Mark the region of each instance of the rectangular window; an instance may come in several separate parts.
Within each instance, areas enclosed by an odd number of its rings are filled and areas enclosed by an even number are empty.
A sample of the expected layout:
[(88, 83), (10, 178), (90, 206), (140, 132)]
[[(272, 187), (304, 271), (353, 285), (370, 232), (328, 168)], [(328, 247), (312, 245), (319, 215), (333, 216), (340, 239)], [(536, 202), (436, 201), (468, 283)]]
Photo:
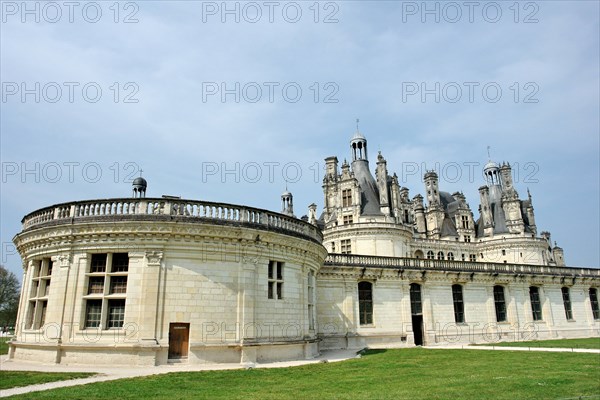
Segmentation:
[(346, 240), (341, 240), (340, 245), (342, 254), (351, 254), (351, 240), (349, 239), (344, 239)]
[(469, 261), (474, 262), (476, 262), (476, 255), (472, 254), (470, 254), (469, 257)]
[(567, 287), (562, 287), (561, 289), (564, 307), (565, 309), (565, 315), (567, 320), (573, 320), (572, 310), (570, 296), (569, 288)]
[(421, 291), (421, 287), (419, 284), (413, 283), (410, 286), (411, 315), (422, 315), (422, 310)]
[(86, 305), (85, 328), (96, 328), (100, 327), (101, 316), (102, 310), (102, 300), (87, 300)]
[(344, 216), (343, 217), (343, 224), (352, 224), (353, 222), (353, 216), (351, 215), (346, 215)]
[(465, 235), (464, 238), (464, 242), (470, 243), (471, 241), (471, 236), (469, 235)]
[(463, 293), (461, 285), (455, 284), (457, 285), (452, 285), (452, 290), (454, 309), (454, 315), (456, 323), (464, 323), (464, 312)]
[(373, 308), (372, 287), (372, 283), (368, 282), (359, 282), (358, 285), (359, 311), (359, 321), (360, 325), (369, 325), (373, 324)]
[(342, 190), (342, 207), (350, 207), (352, 204), (352, 190), (350, 189), (344, 189), (346, 190)]
[(50, 293), (51, 276), (53, 262), (49, 257), (44, 259), (35, 261), (31, 268), (30, 281), (30, 290), (27, 297), (28, 301), (27, 305), (25, 325), (25, 329), (41, 329), (45, 322), (48, 303), (47, 299)]
[(494, 286), (493, 290), (494, 298), (495, 305), (496, 317), (497, 322), (502, 322), (506, 321), (506, 308), (504, 290), (503, 286)]
[(93, 273), (101, 273), (106, 272), (106, 268), (107, 254), (92, 254), (91, 261), (90, 272)]
[(88, 294), (102, 294), (104, 291), (104, 277), (90, 277), (89, 280), (88, 290)]
[(109, 279), (111, 279), (110, 290), (110, 294), (122, 293), (126, 293), (127, 283), (127, 276), (113, 276)]
[(536, 321), (542, 320), (542, 314), (540, 298), (539, 292), (539, 288), (533, 286), (529, 288), (531, 305), (532, 313), (533, 320)]
[(38, 303), (39, 308), (40, 306), (40, 311), (39, 322), (38, 327), (41, 328), (45, 323), (47, 307), (47, 301), (42, 301)]
[(85, 298), (86, 304), (84, 320), (84, 328), (100, 328), (104, 329), (117, 328), (122, 328), (124, 320), (125, 304), (125, 297), (127, 290), (129, 256), (128, 253), (104, 253), (102, 254), (91, 254), (90, 268), (87, 277), (88, 288)]
[(46, 276), (51, 276), (53, 268), (53, 261), (50, 259), (48, 259), (46, 270)]
[(283, 271), (284, 263), (277, 261), (270, 261), (268, 268), (268, 299), (283, 299)]
[(112, 265), (111, 272), (127, 272), (128, 270), (129, 259), (127, 253), (116, 253), (112, 254)]
[(108, 309), (107, 326), (110, 330), (110, 328), (122, 328), (124, 321), (125, 303), (125, 299), (119, 299), (117, 300), (108, 300)]
[(595, 288), (590, 288), (589, 290), (589, 294), (592, 311), (594, 320), (599, 320), (600, 318), (600, 309), (598, 299), (598, 290)]
[(463, 216), (465, 215), (461, 216), (462, 224), (462, 228), (465, 229), (469, 229), (469, 223), (468, 216)]

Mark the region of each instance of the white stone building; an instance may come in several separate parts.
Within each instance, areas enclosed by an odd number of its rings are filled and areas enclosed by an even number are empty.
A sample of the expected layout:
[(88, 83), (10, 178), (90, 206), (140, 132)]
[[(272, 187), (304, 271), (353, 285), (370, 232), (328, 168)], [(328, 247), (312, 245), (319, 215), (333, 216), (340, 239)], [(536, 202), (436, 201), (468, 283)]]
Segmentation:
[(521, 201), (512, 183), (510, 166), (489, 163), (485, 166), (486, 185), (480, 188), (480, 217), (476, 220), (462, 193), (440, 193), (436, 172), (425, 174), (426, 206), (420, 194), (409, 200), (408, 188), (401, 188), (395, 175), (388, 175), (386, 160), (379, 154), (374, 178), (369, 167), (366, 139), (358, 131), (351, 141), (352, 164), (343, 163), (339, 172), (337, 158), (329, 156), (323, 186), (325, 198), (323, 214), (317, 219), (317, 205), (310, 205), (308, 218), (295, 218), (291, 192), (282, 194), (282, 213), (228, 204), (186, 200), (171, 197), (145, 198), (147, 182), (141, 177), (134, 181), (134, 198), (81, 201), (55, 205), (31, 213), (23, 218), (23, 231), (13, 238), (23, 260), (24, 276), (16, 335), (10, 346), (10, 357), (46, 362), (157, 365), (172, 362), (257, 362), (314, 357), (320, 349), (472, 343), (549, 338), (598, 336), (600, 328), (599, 292), (600, 270), (565, 267), (563, 250), (551, 244), (548, 232), (538, 237), (531, 197)]

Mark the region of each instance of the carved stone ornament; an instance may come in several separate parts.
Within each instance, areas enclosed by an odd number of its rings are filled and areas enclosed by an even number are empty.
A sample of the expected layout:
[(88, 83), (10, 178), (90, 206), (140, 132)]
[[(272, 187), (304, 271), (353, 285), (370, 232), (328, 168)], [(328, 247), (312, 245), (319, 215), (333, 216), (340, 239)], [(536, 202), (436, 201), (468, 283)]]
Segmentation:
[(161, 251), (148, 251), (147, 253), (146, 251), (147, 264), (156, 266), (160, 265), (161, 262), (163, 257), (163, 252)]

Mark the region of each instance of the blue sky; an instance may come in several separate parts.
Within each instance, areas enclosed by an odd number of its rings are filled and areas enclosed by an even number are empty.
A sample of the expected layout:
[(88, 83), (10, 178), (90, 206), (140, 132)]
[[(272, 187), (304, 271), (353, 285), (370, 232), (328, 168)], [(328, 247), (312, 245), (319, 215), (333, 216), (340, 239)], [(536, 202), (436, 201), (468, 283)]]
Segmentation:
[(570, 265), (599, 267), (599, 3), (595, 1), (503, 2), (412, 2), (390, 1), (286, 2), (226, 2), (176, 1), (120, 2), (78, 2), (71, 8), (63, 3), (21, 2), (2, 2), (1, 44), (2, 95), (0, 116), (2, 172), (0, 216), (3, 263), (20, 276), (21, 261), (10, 243), (25, 213), (63, 201), (131, 196), (130, 182), (140, 168), (149, 183), (148, 196), (175, 195), (186, 198), (237, 203), (280, 211), (280, 195), (287, 186), (294, 194), (295, 213), (300, 217), (314, 201), (321, 211), (324, 157), (349, 158), (349, 141), (360, 118), (360, 130), (368, 139), (372, 169), (378, 150), (387, 158), (389, 173), (396, 172), (412, 196), (423, 192), (421, 177), (426, 169), (439, 169), (441, 191), (463, 191), (477, 218), (478, 189), (483, 183), (480, 170), (487, 161), (487, 145), (493, 160), (513, 164), (516, 187), (522, 199), (530, 188), (539, 230), (551, 231)]

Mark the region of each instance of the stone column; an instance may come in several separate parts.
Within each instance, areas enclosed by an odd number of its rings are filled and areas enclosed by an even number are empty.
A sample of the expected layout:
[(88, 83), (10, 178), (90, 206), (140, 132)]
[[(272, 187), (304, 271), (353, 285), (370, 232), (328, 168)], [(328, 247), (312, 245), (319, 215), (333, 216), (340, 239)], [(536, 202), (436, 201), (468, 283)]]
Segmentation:
[(162, 312), (158, 306), (161, 282), (164, 278), (161, 273), (162, 269), (163, 252), (158, 250), (154, 250), (143, 253), (130, 253), (130, 269), (135, 268), (141, 269), (137, 275), (142, 277), (138, 285), (128, 285), (127, 296), (131, 305), (137, 306), (138, 310), (137, 327), (138, 337), (142, 345), (154, 345), (158, 344), (158, 323), (161, 318)]

